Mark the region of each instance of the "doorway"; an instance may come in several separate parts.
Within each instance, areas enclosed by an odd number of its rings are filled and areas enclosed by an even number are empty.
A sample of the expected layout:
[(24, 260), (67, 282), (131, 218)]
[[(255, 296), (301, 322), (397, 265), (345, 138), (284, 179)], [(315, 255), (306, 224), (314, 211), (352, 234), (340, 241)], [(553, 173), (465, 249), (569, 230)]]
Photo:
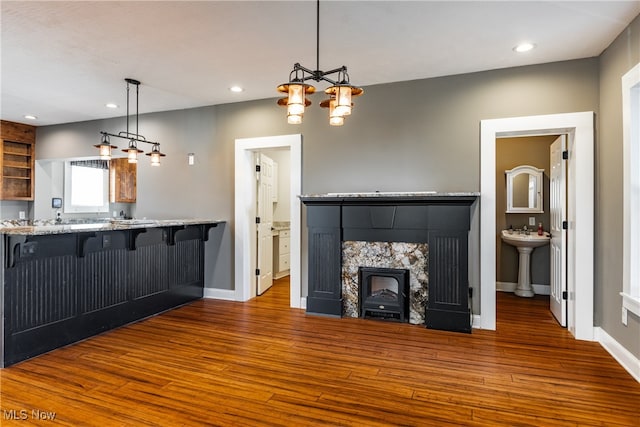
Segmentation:
[[(566, 135), (552, 135), (506, 138), (500, 137), (496, 139), (496, 227), (498, 231), (496, 238), (496, 287), (499, 292), (515, 293), (517, 297), (534, 297), (549, 300), (549, 308), (560, 326), (566, 327), (566, 300), (564, 300), (566, 288), (566, 231), (561, 228), (566, 217), (566, 161), (562, 156), (566, 149)], [(504, 240), (501, 235), (502, 230), (510, 230), (514, 237), (520, 234), (543, 234), (547, 231), (551, 237), (546, 243), (523, 250)], [(498, 304), (497, 309), (505, 309)], [(524, 273), (528, 277), (520, 277)]]
[(256, 297), (256, 279), (255, 272), (257, 267), (256, 222), (256, 201), (257, 195), (256, 186), (255, 153), (269, 149), (279, 149), (290, 150), (290, 187), (289, 191), (290, 215), (290, 308), (301, 308), (301, 248), (301, 205), (298, 197), (301, 193), (301, 148), (302, 138), (301, 134), (264, 137), (235, 139), (235, 226), (234, 239), (235, 247), (234, 251), (235, 259), (235, 301), (246, 301)]
[(495, 238), (496, 182), (495, 169), (496, 137), (506, 137), (564, 134), (568, 136), (569, 165), (568, 184), (567, 219), (569, 230), (567, 242), (567, 327), (576, 339), (594, 340), (593, 309), (594, 181), (594, 112), (589, 112), (572, 113), (485, 120), (481, 120), (481, 160), (480, 279), (481, 301), (480, 328), (496, 330), (496, 251)]

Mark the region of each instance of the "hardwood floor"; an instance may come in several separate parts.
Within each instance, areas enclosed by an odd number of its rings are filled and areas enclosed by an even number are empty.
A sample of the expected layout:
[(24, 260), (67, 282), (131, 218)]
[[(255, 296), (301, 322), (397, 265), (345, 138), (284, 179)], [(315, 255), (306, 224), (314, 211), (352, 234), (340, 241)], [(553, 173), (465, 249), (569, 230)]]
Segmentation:
[(291, 426), (320, 425), (343, 426), (437, 426), (454, 425), (477, 426), (640, 426), (640, 386), (598, 343), (575, 341), (566, 330), (558, 326), (547, 310), (548, 298), (523, 299), (499, 292), (497, 332), (474, 330), (471, 335), (430, 330), (418, 326), (370, 320), (308, 316), (303, 311), (288, 308), (288, 281), (286, 277), (261, 297), (245, 303), (202, 299), (189, 305), (30, 360), (0, 371), (2, 425), (132, 426), (199, 426), (206, 425)]

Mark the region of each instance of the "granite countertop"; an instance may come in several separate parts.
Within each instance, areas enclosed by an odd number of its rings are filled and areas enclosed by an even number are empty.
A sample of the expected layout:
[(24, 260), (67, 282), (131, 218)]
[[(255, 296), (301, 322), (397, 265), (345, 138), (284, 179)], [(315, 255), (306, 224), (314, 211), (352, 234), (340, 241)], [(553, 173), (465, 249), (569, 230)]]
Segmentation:
[(376, 192), (345, 192), (300, 195), (301, 199), (321, 198), (336, 199), (361, 198), (397, 198), (408, 199), (412, 198), (445, 197), (479, 197), (481, 192), (450, 192), (428, 191), (400, 192)]
[(288, 221), (274, 221), (272, 227), (272, 231), (278, 231), (289, 230), (290, 228), (290, 222)]
[(125, 220), (115, 219), (107, 222), (60, 224), (49, 221), (36, 221), (34, 225), (23, 225), (18, 222), (16, 225), (8, 225), (5, 221), (3, 226), (0, 226), (0, 233), (9, 235), (36, 235), (59, 234), (83, 232), (110, 231), (116, 231), (132, 229), (177, 226), (195, 225), (206, 224), (216, 224), (226, 222), (221, 220), (201, 219), (144, 220), (138, 219)]

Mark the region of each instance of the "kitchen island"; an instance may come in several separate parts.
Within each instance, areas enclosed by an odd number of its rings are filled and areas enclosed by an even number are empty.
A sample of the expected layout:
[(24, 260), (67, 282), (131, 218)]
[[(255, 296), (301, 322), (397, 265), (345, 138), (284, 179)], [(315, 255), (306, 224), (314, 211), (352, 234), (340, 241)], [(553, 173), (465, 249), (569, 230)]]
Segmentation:
[(213, 220), (119, 220), (100, 223), (78, 224), (53, 224), (26, 226), (0, 227), (3, 241), (0, 250), (1, 259), (0, 278), (3, 285), (0, 294), (0, 366), (5, 367), (37, 355), (170, 309), (202, 297), (204, 285), (204, 242), (208, 240), (209, 230), (224, 222)]

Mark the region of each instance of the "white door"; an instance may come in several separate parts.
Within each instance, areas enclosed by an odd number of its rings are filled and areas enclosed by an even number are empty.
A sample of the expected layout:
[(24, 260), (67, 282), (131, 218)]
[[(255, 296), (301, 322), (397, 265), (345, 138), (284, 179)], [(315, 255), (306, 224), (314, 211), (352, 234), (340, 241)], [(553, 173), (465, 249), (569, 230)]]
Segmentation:
[(561, 326), (567, 327), (567, 305), (566, 294), (567, 288), (566, 265), (566, 232), (563, 228), (563, 222), (566, 218), (566, 163), (563, 159), (563, 153), (566, 149), (566, 136), (562, 135), (555, 140), (550, 148), (550, 225), (551, 238), (550, 245), (550, 310)]
[(257, 213), (259, 220), (257, 227), (257, 295), (260, 295), (272, 286), (273, 280), (273, 235), (272, 237), (274, 175), (273, 160), (260, 152), (257, 156), (257, 164), (259, 167), (257, 174), (258, 183), (257, 188)]

